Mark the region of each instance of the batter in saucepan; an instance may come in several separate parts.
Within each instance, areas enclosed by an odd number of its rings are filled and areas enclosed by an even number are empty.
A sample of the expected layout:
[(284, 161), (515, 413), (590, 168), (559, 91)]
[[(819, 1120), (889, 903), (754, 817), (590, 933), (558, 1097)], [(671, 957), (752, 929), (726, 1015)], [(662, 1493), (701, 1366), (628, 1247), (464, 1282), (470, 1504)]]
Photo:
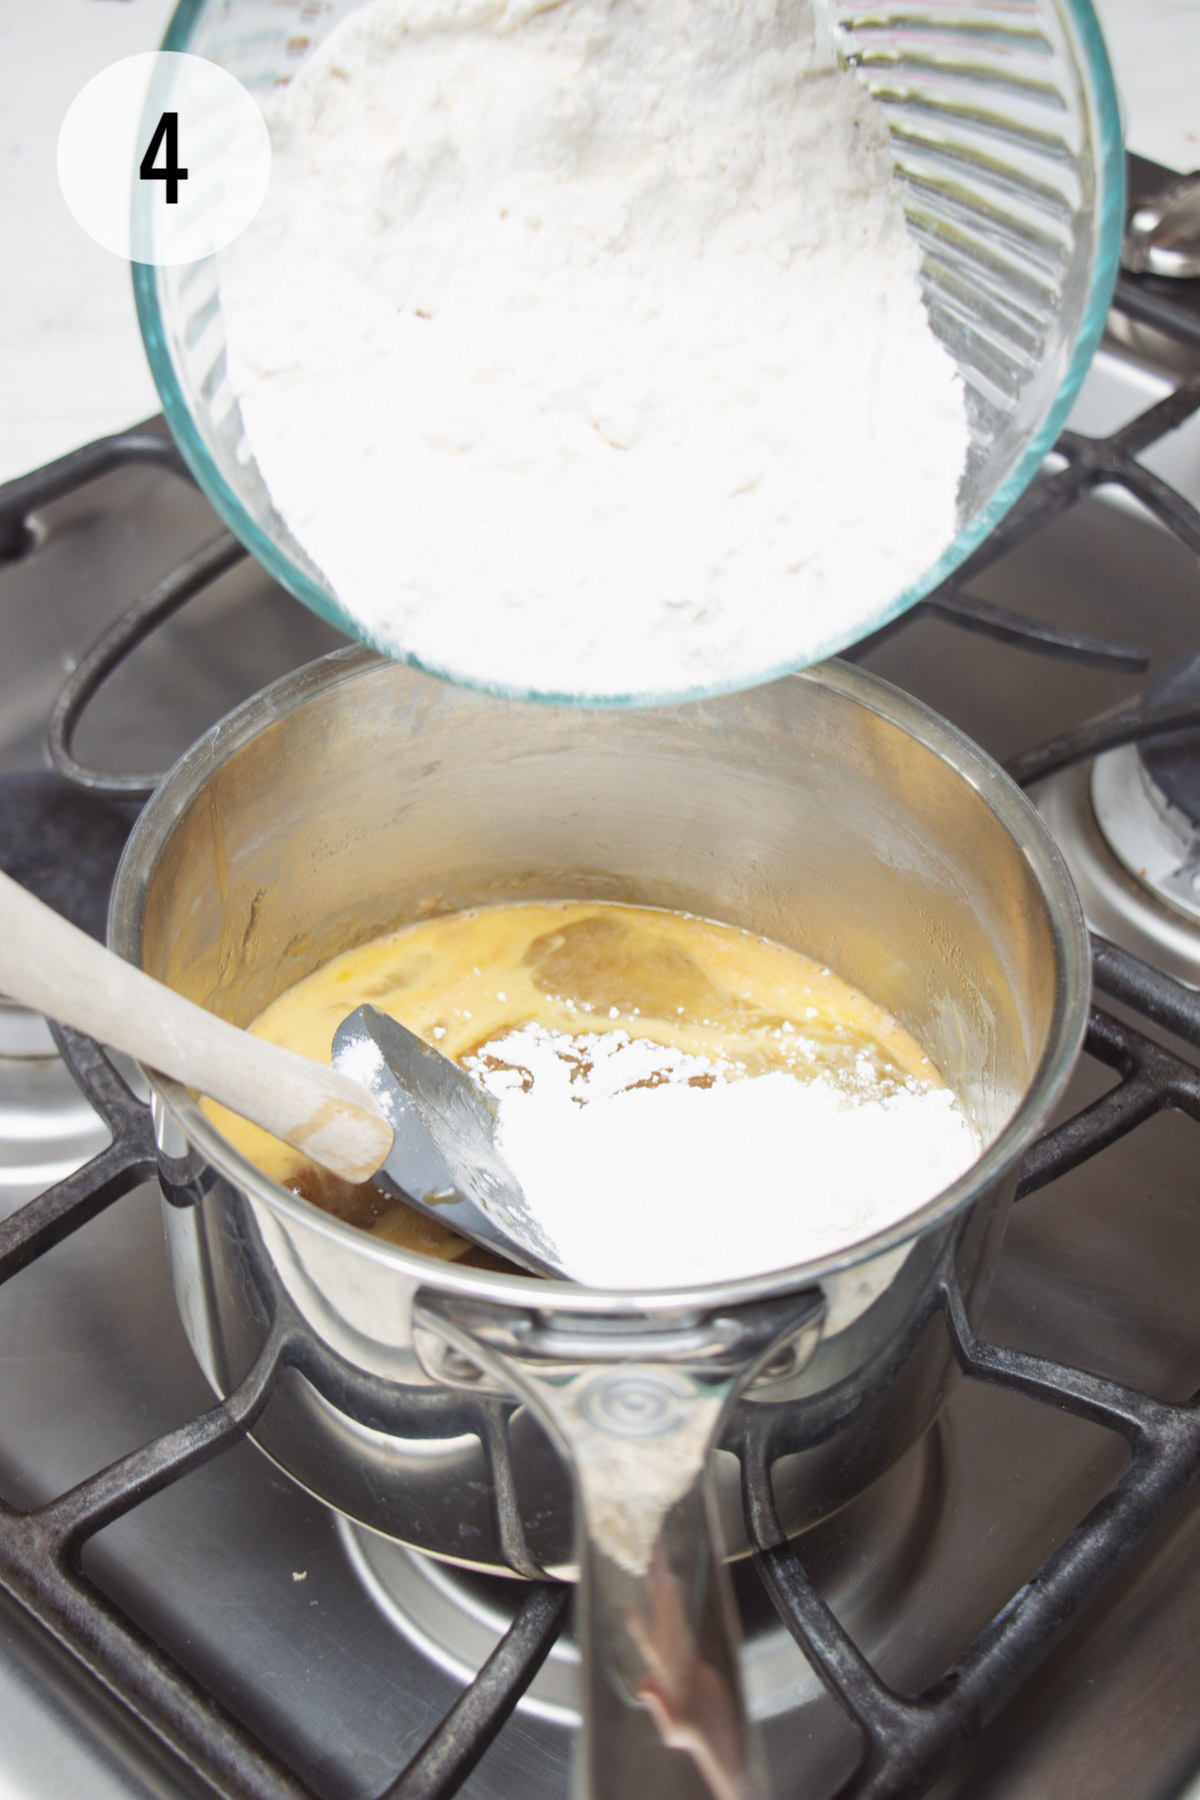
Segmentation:
[[(327, 1062), (335, 1029), (364, 1002), (389, 1013), (470, 1070), (499, 1099), (501, 1146), (570, 1273), (598, 1285), (679, 1284), (788, 1265), (856, 1240), (922, 1204), (969, 1166), (979, 1152), (979, 1136), (917, 1043), (887, 1012), (802, 954), (754, 934), (686, 914), (593, 902), (519, 902), (426, 919), (342, 954), (277, 998), (251, 1027), (258, 1036)], [(222, 1132), (270, 1177), (339, 1217), (414, 1251), (487, 1266), (494, 1260), (369, 1184), (352, 1188), (224, 1109), (205, 1103)]]

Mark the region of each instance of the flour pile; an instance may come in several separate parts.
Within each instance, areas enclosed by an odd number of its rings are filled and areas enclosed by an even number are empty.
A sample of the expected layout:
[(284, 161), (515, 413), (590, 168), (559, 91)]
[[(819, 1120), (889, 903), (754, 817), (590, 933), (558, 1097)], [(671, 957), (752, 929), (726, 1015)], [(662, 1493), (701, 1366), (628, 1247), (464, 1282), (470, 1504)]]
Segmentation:
[(374, 0), (342, 21), (272, 104), (273, 186), (256, 220), (220, 259), (229, 374), (253, 452), (277, 508), (342, 603), (376, 641), (453, 677), (491, 689), (595, 697), (662, 696), (740, 686), (850, 642), (952, 542), (968, 437), (961, 383), (927, 322), (881, 114), (859, 83), (818, 50), (809, 0)]
[(529, 1207), (571, 1278), (600, 1287), (678, 1287), (758, 1274), (829, 1254), (905, 1217), (964, 1172), (980, 1155), (979, 1137), (950, 1090), (882, 1077), (864, 1054), (849, 1080), (822, 1069), (803, 1079), (781, 1070), (747, 1077), (736, 1067), (632, 1037), (623, 1031), (569, 1037), (529, 1024), (492, 1041), (464, 1064), (500, 1102), (498, 1147), (524, 1188)]

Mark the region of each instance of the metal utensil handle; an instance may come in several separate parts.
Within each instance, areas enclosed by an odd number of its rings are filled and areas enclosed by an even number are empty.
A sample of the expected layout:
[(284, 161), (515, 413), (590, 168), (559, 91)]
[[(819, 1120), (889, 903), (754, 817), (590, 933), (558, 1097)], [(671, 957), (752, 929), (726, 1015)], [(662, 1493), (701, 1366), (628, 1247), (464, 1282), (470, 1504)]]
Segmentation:
[[(523, 1203), (520, 1188), (491, 1145), (494, 1122), (486, 1097), (466, 1073), (399, 1023), (370, 1005), (360, 1006), (340, 1023), (333, 1037), (333, 1067), (363, 1083), (394, 1130), (391, 1148), (374, 1181), (413, 1208), (465, 1238), (537, 1274), (563, 1279), (562, 1267), (554, 1261), (540, 1229), (527, 1211), (504, 1206), (506, 1180)], [(499, 1183), (473, 1180), (479, 1162), (490, 1159), (503, 1176)], [(499, 1187), (500, 1206), (495, 1217), (478, 1202), (492, 1197)], [(464, 1141), (477, 1154), (454, 1154)]]
[[(576, 1486), (580, 1579), (576, 1616), (583, 1666), (583, 1730), (576, 1757), (576, 1800), (626, 1800), (638, 1792), (662, 1800), (768, 1800), (769, 1791), (756, 1730), (747, 1716), (740, 1679), (737, 1617), (709, 1493), (708, 1458), (735, 1398), (758, 1370), (788, 1352), (793, 1370), (805, 1362), (819, 1339), (823, 1297), (812, 1292), (656, 1329), (645, 1320), (574, 1320), (562, 1331), (528, 1311), (433, 1294), (420, 1296), (416, 1318), (422, 1332), (466, 1355), (525, 1400), (571, 1462)], [(430, 1372), (448, 1378), (434, 1355)]]

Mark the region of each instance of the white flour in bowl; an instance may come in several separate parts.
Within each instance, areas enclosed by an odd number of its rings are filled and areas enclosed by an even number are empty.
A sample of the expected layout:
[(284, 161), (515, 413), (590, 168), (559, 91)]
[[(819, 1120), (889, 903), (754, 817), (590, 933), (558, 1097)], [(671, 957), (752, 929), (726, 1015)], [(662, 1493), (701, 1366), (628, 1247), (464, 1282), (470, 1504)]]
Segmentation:
[(645, 698), (740, 686), (854, 640), (952, 541), (968, 435), (961, 382), (927, 322), (881, 114), (860, 84), (817, 49), (810, 0), (372, 0), (334, 30), (272, 104), (273, 181), (259, 217), (220, 259), (229, 372), (251, 447), (277, 508), (345, 607), (376, 642), (474, 685), (543, 695)]
[(783, 1070), (758, 1075), (615, 1031), (572, 1037), (527, 1024), (492, 1041), (464, 1064), (500, 1102), (498, 1148), (520, 1181), (530, 1208), (569, 1276), (588, 1285), (613, 1288), (676, 1287), (756, 1275), (820, 1257), (859, 1241), (919, 1208), (972, 1165), (981, 1151), (980, 1137), (950, 1089), (882, 1076), (864, 1053), (850, 1077), (819, 1066), (805, 1079)]

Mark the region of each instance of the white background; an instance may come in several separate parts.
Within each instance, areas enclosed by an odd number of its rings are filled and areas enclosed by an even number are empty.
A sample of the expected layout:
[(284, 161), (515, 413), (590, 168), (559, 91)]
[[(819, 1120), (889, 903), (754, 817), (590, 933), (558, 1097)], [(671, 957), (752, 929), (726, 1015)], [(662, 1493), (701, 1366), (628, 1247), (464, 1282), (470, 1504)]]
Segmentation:
[[(61, 120), (79, 88), (109, 62), (159, 45), (172, 9), (172, 0), (0, 0), (0, 481), (159, 410), (134, 318), (128, 266), (89, 240), (71, 217), (58, 189), (54, 153)], [(1182, 171), (1200, 166), (1200, 0), (1095, 0), (1116, 66), (1130, 147)]]

